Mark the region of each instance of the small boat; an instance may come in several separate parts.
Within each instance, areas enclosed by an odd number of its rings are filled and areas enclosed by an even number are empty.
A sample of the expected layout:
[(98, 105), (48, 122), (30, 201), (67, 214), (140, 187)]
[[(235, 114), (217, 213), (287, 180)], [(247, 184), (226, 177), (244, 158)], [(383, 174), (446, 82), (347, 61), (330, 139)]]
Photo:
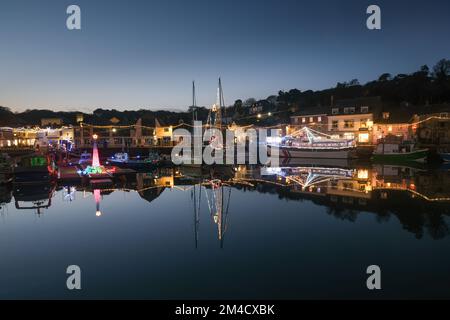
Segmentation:
[(426, 162), (428, 155), (428, 149), (416, 149), (415, 144), (409, 141), (382, 140), (377, 146), (372, 156), (372, 160), (376, 162), (402, 163), (407, 162)]
[(80, 158), (78, 162), (78, 164), (83, 165), (88, 165), (92, 164), (92, 154), (87, 152), (83, 152), (82, 154), (81, 152)]
[(12, 181), (12, 163), (11, 159), (8, 154), (4, 153), (0, 154), (0, 184), (4, 184), (8, 183)]
[(160, 161), (161, 159), (159, 155), (155, 153), (149, 153), (149, 156), (145, 158), (142, 158), (139, 156), (133, 158), (129, 157), (128, 153), (124, 152), (120, 152), (115, 154), (114, 156), (108, 158), (107, 161), (108, 164), (118, 166), (116, 167), (132, 168), (136, 169), (143, 168), (147, 168), (156, 166)]
[(305, 127), (287, 136), (280, 138), (278, 142), (275, 142), (275, 139), (271, 139), (268, 143), (269, 149), (274, 148), (278, 148), (280, 158), (313, 158), (318, 159), (322, 158), (333, 159), (347, 159), (354, 158), (356, 153), (356, 144), (354, 139), (333, 138), (330, 136), (306, 127)]
[(31, 184), (50, 181), (55, 174), (56, 174), (56, 170), (51, 160), (47, 157), (40, 155), (34, 155), (30, 156), (22, 157), (16, 167), (14, 167), (14, 184)]
[(444, 162), (450, 162), (450, 152), (439, 152), (439, 155)]

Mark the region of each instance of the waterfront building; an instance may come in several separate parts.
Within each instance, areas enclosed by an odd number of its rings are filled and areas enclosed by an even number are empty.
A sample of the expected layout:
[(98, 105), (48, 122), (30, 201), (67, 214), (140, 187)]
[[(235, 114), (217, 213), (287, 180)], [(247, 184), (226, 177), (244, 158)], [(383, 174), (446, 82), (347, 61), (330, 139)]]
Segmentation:
[(437, 105), (433, 106), (429, 106), (424, 109), (426, 113), (416, 114), (412, 117), (412, 132), (416, 140), (420, 144), (430, 146), (438, 146), (439, 148), (450, 149), (450, 105)]
[(317, 107), (315, 108), (310, 108), (296, 112), (293, 116), (290, 117), (290, 124), (289, 131), (292, 132), (300, 129), (304, 127), (308, 127), (315, 130), (320, 132), (327, 133), (328, 131), (328, 117), (327, 112), (329, 108), (327, 107)]
[(374, 119), (373, 115), (378, 112), (381, 107), (381, 99), (378, 97), (369, 97), (365, 98), (361, 98), (341, 100), (336, 101), (336, 103), (330, 107), (330, 112), (327, 117), (328, 123), (328, 131), (330, 135), (342, 138), (351, 139), (356, 139), (356, 142), (360, 145), (364, 145), (371, 144), (373, 140), (372, 136)]
[(11, 147), (13, 144), (14, 136), (13, 132), (13, 128), (5, 127), (1, 127), (0, 130), (0, 148), (4, 148)]
[(97, 133), (98, 139), (99, 148), (132, 148), (155, 147), (168, 147), (173, 146), (173, 125), (168, 125), (162, 124), (160, 120), (156, 119), (139, 119), (134, 123), (130, 123), (124, 120), (120, 120), (115, 117), (104, 123), (80, 123), (80, 125), (74, 128), (74, 140), (77, 148), (87, 148), (91, 147), (91, 140), (93, 135)]
[(34, 147), (38, 149), (42, 148), (47, 149), (48, 147), (59, 148), (63, 146), (68, 149), (71, 149), (74, 142), (74, 127), (61, 127), (59, 128), (54, 128), (38, 129), (36, 133), (36, 139), (34, 143)]
[(60, 118), (42, 118), (41, 121), (41, 127), (61, 127), (63, 124), (63, 120)]
[(16, 147), (34, 147), (39, 129), (37, 128), (14, 128), (13, 131), (13, 146)]
[(403, 110), (393, 108), (389, 111), (383, 111), (377, 115), (375, 115), (373, 130), (373, 144), (378, 144), (380, 140), (385, 138), (387, 136), (395, 136), (403, 140), (412, 140), (411, 119), (411, 114)]

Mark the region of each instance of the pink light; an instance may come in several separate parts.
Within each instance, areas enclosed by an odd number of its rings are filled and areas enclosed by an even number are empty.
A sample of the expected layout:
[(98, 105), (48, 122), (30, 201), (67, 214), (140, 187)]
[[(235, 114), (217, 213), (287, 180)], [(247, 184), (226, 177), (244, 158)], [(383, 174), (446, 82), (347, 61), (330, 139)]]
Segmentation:
[(101, 194), (99, 189), (94, 189), (94, 196), (96, 204), (96, 216), (101, 216), (100, 206)]
[(95, 138), (94, 140), (93, 147), (93, 154), (92, 167), (98, 167), (100, 166), (99, 155), (97, 146), (97, 142)]

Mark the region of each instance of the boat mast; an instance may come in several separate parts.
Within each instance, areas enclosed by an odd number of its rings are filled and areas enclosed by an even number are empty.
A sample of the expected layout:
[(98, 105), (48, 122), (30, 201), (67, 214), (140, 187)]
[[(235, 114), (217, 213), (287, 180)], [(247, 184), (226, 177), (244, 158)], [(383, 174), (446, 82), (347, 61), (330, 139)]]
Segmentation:
[(197, 119), (197, 113), (196, 99), (195, 82), (196, 81), (192, 81), (192, 111), (193, 123), (192, 123), (194, 126), (194, 123)]

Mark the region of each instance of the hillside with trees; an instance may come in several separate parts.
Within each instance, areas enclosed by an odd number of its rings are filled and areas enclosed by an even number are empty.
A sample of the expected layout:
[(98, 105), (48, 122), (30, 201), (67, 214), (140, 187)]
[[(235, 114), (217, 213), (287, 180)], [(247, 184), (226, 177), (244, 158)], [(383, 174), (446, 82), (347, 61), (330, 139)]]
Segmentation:
[[(314, 91), (310, 90), (292, 89), (288, 91), (279, 91), (277, 95), (272, 95), (258, 102), (255, 98), (237, 99), (232, 106), (225, 107), (224, 116), (238, 123), (254, 123), (259, 122), (266, 125), (289, 122), (289, 116), (300, 110), (310, 110), (314, 112), (315, 107), (330, 106), (335, 100), (377, 96), (381, 98), (383, 106), (386, 110), (397, 108), (401, 105), (410, 105), (420, 109), (429, 105), (450, 103), (450, 59), (441, 59), (431, 69), (426, 65), (421, 66), (418, 70), (409, 74), (397, 74), (383, 73), (375, 80), (362, 85), (356, 78), (346, 82), (338, 82), (334, 88)], [(190, 123), (192, 119), (192, 106), (189, 106), (186, 112), (154, 111), (147, 109), (124, 111), (101, 109), (97, 109), (91, 114), (84, 114), (85, 121), (98, 124), (107, 124), (111, 118), (116, 117), (123, 123), (133, 124), (140, 118), (149, 124), (156, 118), (166, 124)], [(39, 125), (42, 118), (61, 118), (66, 125), (75, 124), (77, 112), (71, 112), (44, 110), (29, 110), (22, 112), (12, 112), (8, 107), (0, 107), (0, 126), (14, 126)], [(208, 114), (208, 108), (199, 106), (196, 110), (199, 120), (205, 121)], [(266, 115), (271, 114), (270, 117), (257, 117), (258, 112), (251, 112), (256, 108)]]

